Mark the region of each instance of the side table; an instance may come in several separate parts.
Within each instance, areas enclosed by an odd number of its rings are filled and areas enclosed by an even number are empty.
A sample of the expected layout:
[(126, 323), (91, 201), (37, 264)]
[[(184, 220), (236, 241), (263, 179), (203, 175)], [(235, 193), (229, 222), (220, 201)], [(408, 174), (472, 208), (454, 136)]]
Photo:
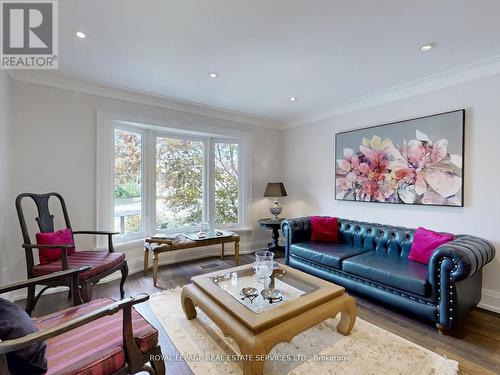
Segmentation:
[(283, 218), (279, 219), (266, 218), (258, 220), (259, 224), (259, 225), (265, 228), (272, 229), (272, 238), (273, 242), (267, 246), (270, 251), (278, 251), (283, 250), (283, 247), (279, 246), (278, 240), (279, 238), (279, 232), (281, 225), (281, 224), (285, 219)]

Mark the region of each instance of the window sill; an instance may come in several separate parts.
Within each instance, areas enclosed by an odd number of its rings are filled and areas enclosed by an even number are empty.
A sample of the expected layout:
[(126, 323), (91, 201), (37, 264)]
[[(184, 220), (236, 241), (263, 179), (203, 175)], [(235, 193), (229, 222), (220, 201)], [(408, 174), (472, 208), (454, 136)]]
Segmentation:
[[(146, 238), (141, 238), (123, 242), (117, 243), (114, 244), (114, 248), (117, 250), (125, 250), (138, 247), (144, 245), (144, 240), (150, 237), (144, 237)], [(222, 229), (223, 230), (231, 231), (236, 233), (237, 234), (249, 234), (253, 231), (253, 227), (240, 227), (236, 228), (232, 228)]]

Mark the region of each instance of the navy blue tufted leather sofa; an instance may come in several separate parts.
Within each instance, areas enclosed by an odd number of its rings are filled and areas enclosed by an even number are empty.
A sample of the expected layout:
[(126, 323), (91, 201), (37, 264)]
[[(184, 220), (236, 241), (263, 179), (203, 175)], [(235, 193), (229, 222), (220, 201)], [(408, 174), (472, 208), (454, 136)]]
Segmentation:
[(312, 242), (310, 217), (284, 220), (281, 227), (285, 238), (285, 260), (288, 265), (343, 286), (347, 289), (382, 301), (393, 306), (434, 322), (441, 333), (454, 327), (472, 307), (478, 304), (481, 298), (482, 278), (482, 267), (494, 259), (495, 249), (491, 243), (483, 239), (468, 235), (457, 235), (454, 240), (437, 248), (433, 254), (428, 266), (408, 260), (415, 229), (339, 219), (339, 243)]

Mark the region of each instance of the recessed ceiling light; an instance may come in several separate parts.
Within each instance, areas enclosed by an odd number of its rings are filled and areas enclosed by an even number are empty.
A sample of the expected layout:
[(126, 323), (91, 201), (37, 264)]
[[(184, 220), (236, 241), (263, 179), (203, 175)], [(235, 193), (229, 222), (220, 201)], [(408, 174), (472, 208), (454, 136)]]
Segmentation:
[(75, 35), (79, 38), (81, 39), (85, 39), (87, 37), (85, 33), (81, 31), (76, 31)]
[(289, 101), (293, 102), (297, 101), (297, 97), (293, 97), (293, 96), (289, 98)]
[(209, 75), (210, 78), (216, 78), (218, 77), (218, 73), (214, 72), (210, 72)]
[(432, 42), (428, 43), (427, 43), (421, 46), (420, 47), (420, 51), (424, 51), (422, 52), (428, 51), (435, 47), (436, 45), (436, 43)]

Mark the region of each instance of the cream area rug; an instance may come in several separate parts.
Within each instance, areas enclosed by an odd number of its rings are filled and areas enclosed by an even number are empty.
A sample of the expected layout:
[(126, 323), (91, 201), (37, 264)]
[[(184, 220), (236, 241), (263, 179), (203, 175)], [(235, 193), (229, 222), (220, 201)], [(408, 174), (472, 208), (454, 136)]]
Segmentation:
[[(263, 374), (305, 374), (309, 375), (324, 374), (360, 375), (365, 374), (441, 374), (445, 375), (458, 373), (458, 362), (446, 358), (358, 318), (353, 330), (349, 336), (343, 336), (336, 331), (337, 318), (326, 321), (298, 335), (289, 343), (279, 343), (269, 354), (270, 360), (266, 361)], [(182, 310), (180, 299), (181, 288), (177, 287), (151, 296), (150, 305), (166, 332), (193, 372), (200, 375), (243, 374), (242, 365), (237, 360), (239, 353), (237, 344), (231, 339), (223, 336), (220, 330), (198, 307), (198, 316), (192, 320), (187, 320)]]

